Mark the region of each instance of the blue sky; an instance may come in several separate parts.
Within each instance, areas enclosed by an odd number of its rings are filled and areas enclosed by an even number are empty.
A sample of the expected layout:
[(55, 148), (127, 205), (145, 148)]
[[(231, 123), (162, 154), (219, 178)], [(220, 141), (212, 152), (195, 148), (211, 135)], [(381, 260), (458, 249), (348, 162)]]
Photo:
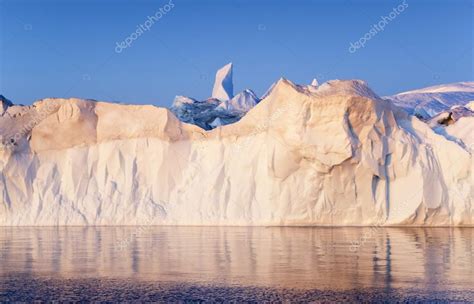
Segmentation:
[(321, 81), (332, 79), (364, 79), (380, 95), (387, 95), (402, 91), (442, 83), (473, 80), (473, 1), (452, 0), (406, 1), (407, 7), (355, 52), (349, 52), (350, 43), (358, 41), (377, 23), (404, 1), (360, 1), (354, 0), (316, 1), (272, 1), (244, 0), (234, 1), (202, 0), (172, 0), (173, 7), (163, 15), (126, 48), (119, 53), (115, 51), (116, 43), (123, 41), (161, 8), (163, 12), (170, 0), (122, 0), (48, 1), (0, 0), (0, 93), (17, 103), (29, 104), (38, 99), (49, 97), (75, 97), (131, 103), (169, 106), (176, 95), (184, 95), (202, 99), (210, 97), (215, 71), (228, 62), (234, 62), (234, 87), (237, 92), (249, 87), (261, 96), (277, 78), (284, 77), (301, 84), (308, 83), (316, 76)]

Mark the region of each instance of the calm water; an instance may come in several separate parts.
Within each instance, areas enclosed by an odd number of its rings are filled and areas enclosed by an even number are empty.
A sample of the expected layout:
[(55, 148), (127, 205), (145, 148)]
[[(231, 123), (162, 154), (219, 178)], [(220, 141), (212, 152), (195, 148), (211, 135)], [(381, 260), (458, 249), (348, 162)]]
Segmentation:
[(51, 300), (143, 300), (196, 302), (211, 300), (257, 301), (262, 300), (302, 301), (319, 300), (339, 301), (350, 300), (370, 301), (391, 300), (409, 300), (474, 301), (474, 228), (319, 228), (161, 227), (29, 228), (0, 228), (0, 300), (13, 300), (28, 301), (36, 299)]

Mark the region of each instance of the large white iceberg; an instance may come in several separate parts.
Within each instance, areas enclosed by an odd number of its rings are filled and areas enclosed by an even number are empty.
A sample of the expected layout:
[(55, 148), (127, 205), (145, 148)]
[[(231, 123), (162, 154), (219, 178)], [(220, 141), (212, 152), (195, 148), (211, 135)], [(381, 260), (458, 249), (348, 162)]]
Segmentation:
[[(0, 149), (0, 225), (305, 225), (474, 225), (472, 154), (468, 147), (434, 132), (429, 125), (377, 96), (361, 81), (331, 81), (311, 90), (282, 79), (275, 84), (269, 94), (237, 122), (227, 125), (216, 121), (217, 128), (207, 131), (197, 126), (181, 122), (168, 109), (151, 106), (123, 105), (79, 99), (44, 99), (25, 109), (21, 115), (3, 115), (0, 119), (2, 142)], [(182, 104), (193, 104), (193, 100), (181, 99)], [(473, 121), (469, 119), (462, 128), (472, 126)]]

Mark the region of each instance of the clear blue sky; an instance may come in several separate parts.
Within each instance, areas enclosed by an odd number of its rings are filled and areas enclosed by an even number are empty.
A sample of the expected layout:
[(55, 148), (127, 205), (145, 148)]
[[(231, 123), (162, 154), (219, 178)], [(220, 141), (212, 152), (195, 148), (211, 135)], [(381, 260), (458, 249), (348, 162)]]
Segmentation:
[(442, 83), (473, 80), (473, 1), (452, 0), (408, 1), (408, 7), (367, 42), (365, 46), (354, 53), (349, 52), (350, 43), (358, 40), (402, 1), (368, 1), (346, 0), (325, 1), (193, 0), (172, 0), (174, 6), (121, 53), (115, 53), (116, 43), (123, 40), (170, 0), (122, 0), (49, 1), (0, 0), (0, 93), (17, 103), (30, 104), (35, 100), (47, 97), (75, 97), (143, 104), (150, 103), (168, 107), (177, 94), (203, 99), (210, 96), (216, 69), (229, 62), (234, 62), (234, 83), (235, 91), (251, 88), (260, 96), (277, 78), (284, 77), (301, 84), (308, 83), (316, 76), (321, 80), (363, 78), (381, 96), (416, 88)]

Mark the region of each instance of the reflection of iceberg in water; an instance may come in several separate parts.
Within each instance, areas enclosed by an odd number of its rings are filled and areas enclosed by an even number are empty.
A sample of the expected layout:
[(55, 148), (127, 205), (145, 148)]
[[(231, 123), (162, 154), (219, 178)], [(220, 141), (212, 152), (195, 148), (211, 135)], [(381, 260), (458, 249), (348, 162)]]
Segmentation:
[[(367, 228), (289, 228), (197, 227), (149, 227), (137, 233), (137, 227), (67, 228), (2, 228), (0, 235), (0, 276), (16, 273), (27, 273), (33, 276), (52, 275), (68, 278), (101, 277), (150, 281), (178, 281), (222, 284), (259, 285), (295, 288), (315, 288), (346, 289), (370, 287), (391, 288), (470, 288), (474, 272), (470, 266), (474, 263), (474, 230), (467, 228), (388, 228), (375, 230), (374, 239), (367, 239), (356, 252), (349, 250), (351, 242), (361, 239), (371, 229)], [(120, 250), (116, 244), (128, 238), (128, 245)]]

